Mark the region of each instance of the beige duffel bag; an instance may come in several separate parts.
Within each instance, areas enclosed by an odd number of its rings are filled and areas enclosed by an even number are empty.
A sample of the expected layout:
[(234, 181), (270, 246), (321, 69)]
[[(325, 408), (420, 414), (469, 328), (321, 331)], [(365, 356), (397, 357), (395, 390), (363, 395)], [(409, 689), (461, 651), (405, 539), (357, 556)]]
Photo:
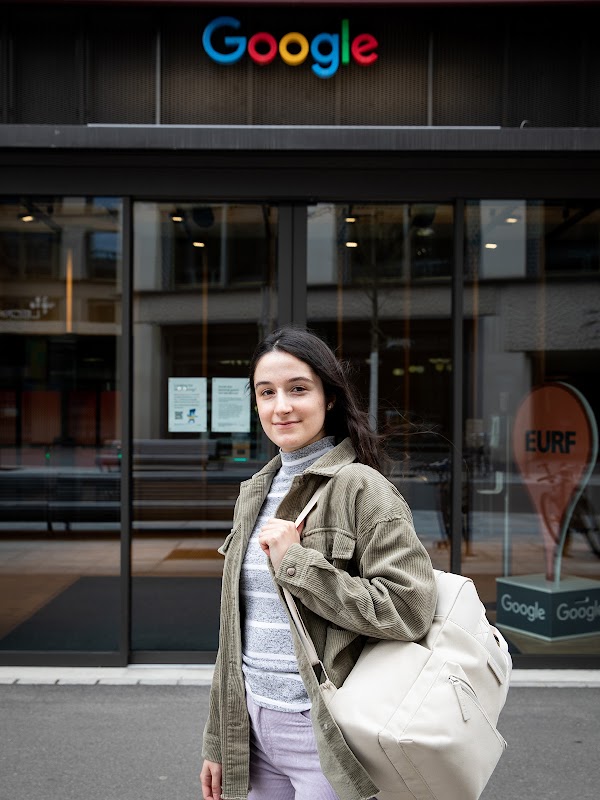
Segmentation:
[[(472, 579), (436, 570), (438, 597), (434, 619), (430, 631), (419, 643), (369, 639), (355, 666), (341, 688), (336, 688), (326, 676), (320, 688), (329, 709), (349, 746), (379, 789), (377, 800), (478, 800), (507, 744), (495, 726), (506, 699), (512, 665), (505, 638), (489, 623)], [(298, 613), (293, 596), (284, 589), (286, 601), (312, 663), (323, 667)], [(297, 524), (309, 513), (305, 509)]]

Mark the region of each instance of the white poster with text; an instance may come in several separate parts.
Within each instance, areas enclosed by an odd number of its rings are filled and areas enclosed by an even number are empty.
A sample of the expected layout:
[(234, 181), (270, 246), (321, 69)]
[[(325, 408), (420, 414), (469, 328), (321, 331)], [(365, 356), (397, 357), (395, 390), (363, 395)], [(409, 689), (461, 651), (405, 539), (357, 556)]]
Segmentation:
[(168, 378), (168, 432), (180, 432), (195, 433), (207, 431), (207, 378)]
[(233, 433), (250, 431), (250, 399), (248, 387), (248, 380), (244, 378), (213, 378), (212, 383), (212, 432), (228, 432)]

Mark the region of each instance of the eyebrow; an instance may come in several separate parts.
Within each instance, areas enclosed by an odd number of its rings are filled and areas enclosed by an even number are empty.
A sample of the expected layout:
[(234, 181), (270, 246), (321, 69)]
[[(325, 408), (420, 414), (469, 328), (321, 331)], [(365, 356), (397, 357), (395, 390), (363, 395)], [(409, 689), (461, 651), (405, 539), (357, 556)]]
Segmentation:
[[(304, 376), (297, 376), (299, 377), (294, 377), (287, 380), (286, 383), (304, 382), (315, 383), (311, 378)], [(261, 381), (256, 383), (255, 382), (255, 387), (272, 384), (272, 381)]]

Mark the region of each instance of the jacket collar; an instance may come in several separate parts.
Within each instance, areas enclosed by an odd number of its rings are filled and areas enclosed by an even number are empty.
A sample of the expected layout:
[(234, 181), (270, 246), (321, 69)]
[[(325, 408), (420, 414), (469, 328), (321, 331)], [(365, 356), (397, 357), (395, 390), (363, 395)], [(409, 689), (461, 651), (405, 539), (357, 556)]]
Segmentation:
[[(350, 439), (349, 436), (305, 470), (306, 474), (314, 474), (326, 477), (331, 477), (337, 473), (340, 469), (356, 460), (356, 455)], [(252, 479), (260, 478), (277, 472), (281, 466), (281, 457), (278, 455), (270, 461), (258, 472), (253, 475)]]
[(305, 470), (306, 474), (314, 474), (327, 477), (331, 477), (344, 467), (356, 460), (356, 454), (351, 442), (350, 438), (346, 438), (330, 451), (320, 458)]

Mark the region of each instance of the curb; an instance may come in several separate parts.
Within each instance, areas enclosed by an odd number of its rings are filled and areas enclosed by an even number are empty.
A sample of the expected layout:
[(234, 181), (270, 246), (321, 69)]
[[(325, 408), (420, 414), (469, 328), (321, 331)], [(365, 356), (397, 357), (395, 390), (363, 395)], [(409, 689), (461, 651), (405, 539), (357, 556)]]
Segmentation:
[(126, 667), (104, 667), (100, 668), (74, 667), (0, 667), (0, 684), (39, 685), (187, 685), (210, 686), (214, 671), (214, 665), (131, 665)]
[[(67, 686), (86, 685), (154, 685), (209, 686), (213, 678), (214, 665), (131, 665), (123, 668), (51, 667), (0, 667), (0, 684), (9, 685), (63, 685)], [(600, 670), (571, 670), (515, 669), (511, 676), (511, 688), (547, 687), (560, 688), (600, 688)]]

